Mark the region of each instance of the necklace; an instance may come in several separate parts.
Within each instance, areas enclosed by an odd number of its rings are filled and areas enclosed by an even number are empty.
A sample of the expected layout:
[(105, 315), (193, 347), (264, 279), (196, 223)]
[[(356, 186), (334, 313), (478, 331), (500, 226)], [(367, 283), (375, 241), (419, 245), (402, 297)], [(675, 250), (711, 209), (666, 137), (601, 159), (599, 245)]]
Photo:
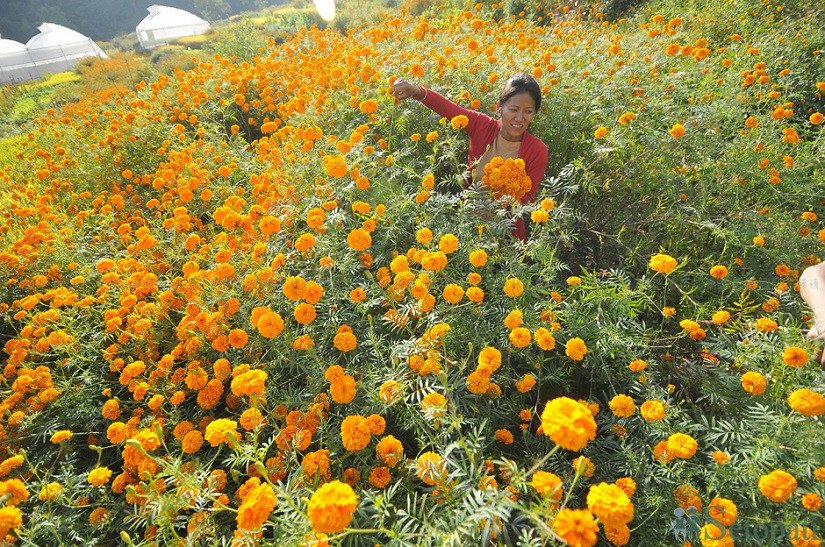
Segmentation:
[[(505, 153), (509, 155), (517, 151), (521, 145), (521, 141), (509, 141), (499, 133), (494, 141), (493, 146), (494, 155), (501, 155), (497, 153), (500, 151)], [(509, 145), (499, 145), (499, 137)]]

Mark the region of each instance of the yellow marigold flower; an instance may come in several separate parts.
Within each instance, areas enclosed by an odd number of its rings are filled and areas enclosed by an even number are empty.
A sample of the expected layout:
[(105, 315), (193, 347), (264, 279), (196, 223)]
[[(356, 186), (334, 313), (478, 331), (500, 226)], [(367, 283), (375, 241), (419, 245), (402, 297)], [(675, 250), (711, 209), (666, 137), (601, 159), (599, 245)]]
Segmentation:
[(512, 330), (523, 325), (523, 313), (519, 310), (512, 310), (505, 318), (503, 322), (504, 326), (510, 330)]
[(686, 133), (684, 125), (677, 123), (672, 126), (668, 132), (675, 139), (681, 139)]
[(632, 416), (636, 411), (636, 405), (632, 398), (623, 394), (619, 394), (610, 399), (609, 406), (612, 412), (616, 417), (625, 418)]
[(382, 438), (376, 445), (376, 456), (386, 465), (391, 468), (401, 462), (404, 457), (404, 451), (402, 443), (392, 435), (389, 435)]
[(431, 392), (424, 396), (420, 403), (421, 409), (428, 417), (439, 418), (445, 414), (447, 406), (447, 400), (442, 394), (435, 392)]
[(699, 533), (699, 538), (703, 547), (734, 547), (734, 540), (729, 529), (725, 528), (720, 529), (715, 523), (707, 523), (700, 528)]
[(511, 158), (505, 159), (499, 156), (494, 156), (484, 167), (484, 173), (481, 181), (492, 190), (493, 197), (497, 199), (504, 195), (509, 195), (520, 200), (533, 186), (530, 177), (526, 174), (524, 160), (520, 158), (515, 159)]
[(714, 324), (721, 325), (727, 322), (731, 318), (731, 314), (724, 310), (719, 310), (713, 314), (711, 319)]
[(669, 318), (675, 316), (676, 312), (676, 309), (672, 307), (666, 306), (662, 308), (662, 315), (665, 317)]
[(487, 346), (480, 351), (477, 361), (479, 370), (482, 370), (490, 374), (494, 373), (501, 365), (502, 359), (502, 355), (500, 351), (493, 347)]
[(342, 443), (345, 449), (349, 451), (356, 452), (362, 450), (369, 444), (371, 437), (371, 433), (368, 421), (362, 416), (356, 414), (348, 416), (344, 419), (341, 425), (341, 433)]
[(534, 387), (536, 383), (536, 379), (534, 375), (528, 373), (523, 376), (516, 382), (516, 386), (517, 390), (521, 393), (527, 393)]
[(710, 270), (710, 274), (713, 278), (718, 279), (722, 279), (728, 275), (728, 269), (723, 265), (714, 265)]
[(765, 240), (763, 236), (758, 235), (753, 238), (753, 243), (758, 246), (764, 246), (765, 242)]
[(813, 391), (807, 388), (801, 388), (791, 393), (787, 399), (789, 406), (795, 411), (807, 416), (813, 417), (822, 415), (825, 411), (825, 396), (819, 393)]
[(553, 522), (553, 529), (568, 545), (582, 547), (591, 547), (595, 545), (597, 541), (598, 526), (593, 517), (590, 511), (583, 509), (574, 509), (564, 508), (555, 515)]
[(637, 486), (635, 481), (630, 477), (623, 477), (616, 480), (615, 483), (628, 497), (632, 497), (634, 495)]
[(11, 531), (22, 526), (23, 522), (22, 515), (22, 511), (18, 508), (14, 506), (8, 506), (0, 508), (0, 537), (4, 537)]
[(455, 129), (463, 129), (468, 125), (469, 121), (468, 117), (464, 115), (457, 115), (451, 119), (451, 126)]
[(589, 409), (580, 403), (567, 397), (560, 397), (547, 402), (541, 417), (543, 433), (549, 437), (558, 445), (567, 450), (578, 451), (585, 447), (589, 441), (595, 439), (596, 433), (596, 423)]
[(392, 380), (388, 380), (379, 387), (379, 397), (385, 404), (391, 404), (399, 399), (403, 391), (403, 387), (399, 382)]
[(665, 254), (657, 254), (652, 256), (649, 262), (649, 267), (656, 272), (667, 275), (673, 272), (677, 268), (678, 264), (677, 259)]
[(640, 412), (643, 418), (648, 421), (657, 421), (663, 419), (665, 414), (665, 409), (663, 404), (659, 401), (649, 400), (642, 404), (640, 408)]
[(717, 522), (727, 527), (732, 526), (738, 516), (738, 508), (732, 500), (720, 497), (716, 497), (711, 500), (708, 505), (708, 516), (713, 518)]
[(790, 474), (782, 470), (775, 470), (768, 474), (761, 476), (758, 482), (758, 487), (760, 491), (766, 498), (775, 503), (781, 503), (787, 501), (797, 489), (797, 480)]
[(360, 102), (359, 107), (360, 111), (366, 114), (372, 114), (378, 111), (378, 104), (376, 100), (372, 99), (368, 99)]
[(689, 459), (695, 454), (698, 449), (698, 444), (694, 438), (689, 435), (681, 433), (676, 433), (671, 435), (667, 440), (667, 449), (670, 454), (682, 459)]
[(486, 265), (488, 258), (487, 253), (482, 249), (476, 249), (469, 254), (469, 262), (475, 267), (482, 267)]
[(339, 350), (346, 353), (354, 350), (357, 346), (357, 340), (351, 329), (347, 326), (341, 326), (336, 334), (333, 338), (334, 347)]
[(232, 379), (231, 386), (231, 390), (234, 395), (238, 397), (246, 396), (250, 397), (254, 395), (259, 397), (263, 395), (265, 385), (268, 375), (264, 370), (257, 369), (244, 372)]
[(570, 276), (566, 279), (566, 283), (570, 286), (580, 286), (582, 282), (581, 278), (577, 276)]
[(212, 447), (217, 447), (222, 443), (226, 443), (231, 447), (237, 444), (240, 438), (237, 429), (237, 422), (227, 419), (218, 419), (209, 423), (205, 430), (204, 436), (205, 440), (209, 442)]
[(349, 232), (347, 238), (347, 242), (350, 248), (357, 251), (364, 251), (371, 246), (372, 240), (369, 232), (362, 228), (356, 228)]
[(520, 279), (516, 278), (509, 278), (504, 282), (503, 290), (506, 295), (511, 298), (515, 298), (523, 294), (524, 290), (524, 284)]
[(548, 497), (557, 501), (560, 501), (563, 494), (563, 486), (561, 478), (557, 475), (550, 472), (539, 470), (534, 473), (531, 480), (531, 485), (541, 496)]
[(447, 303), (455, 305), (459, 303), (463, 299), (464, 295), (464, 289), (459, 285), (452, 283), (445, 286), (442, 292), (442, 296)]
[(539, 327), (541, 328), (536, 329), (533, 336), (537, 344), (542, 350), (549, 351), (555, 348), (555, 339), (549, 330), (543, 327)]
[(795, 346), (791, 346), (784, 349), (782, 357), (785, 364), (792, 367), (802, 367), (808, 362), (809, 356), (805, 349)]
[(756, 330), (763, 332), (773, 332), (778, 330), (778, 324), (773, 320), (765, 317), (761, 317), (756, 320), (755, 325)]
[(348, 168), (345, 157), (341, 155), (332, 155), (328, 154), (323, 157), (323, 165), (326, 172), (329, 176), (336, 178), (342, 178), (347, 174)]
[(240, 530), (251, 531), (260, 529), (267, 520), (277, 504), (277, 498), (273, 489), (268, 483), (263, 483), (254, 488), (246, 494), (236, 516), (237, 525)]
[(524, 327), (518, 327), (510, 331), (509, 335), (509, 339), (512, 345), (517, 348), (523, 348), (528, 346), (531, 342), (531, 334), (530, 330)]
[(50, 439), (51, 443), (57, 444), (61, 443), (73, 437), (73, 433), (68, 430), (59, 430), (52, 435)]
[(112, 471), (106, 467), (97, 467), (89, 473), (87, 478), (88, 482), (94, 486), (102, 486), (108, 483), (112, 475)]
[(419, 456), (416, 462), (417, 471), (416, 472), (417, 476), (426, 484), (433, 486), (444, 480), (447, 472), (447, 462), (438, 454), (434, 452), (428, 451)]
[(16, 455), (5, 459), (0, 465), (0, 477), (4, 477), (9, 473), (23, 464), (25, 460), (22, 455)]
[(420, 244), (425, 245), (429, 244), (433, 238), (433, 232), (428, 228), (424, 227), (416, 230), (416, 239)]
[(713, 452), (712, 456), (715, 462), (719, 465), (724, 465), (730, 461), (730, 457), (727, 453), (717, 450)]
[(819, 511), (823, 505), (823, 501), (821, 497), (815, 492), (810, 492), (803, 495), (801, 501), (802, 506), (806, 509), (813, 511)]
[(431, 131), (426, 135), (425, 140), (429, 143), (430, 143), (437, 139), (439, 135), (437, 131)]
[(627, 125), (635, 120), (636, 114), (630, 111), (626, 111), (620, 115), (618, 119), (618, 123), (622, 125)]
[(641, 359), (635, 359), (629, 363), (628, 368), (632, 371), (636, 372), (640, 372), (646, 369), (647, 364), (645, 360)]
[(741, 383), (744, 390), (752, 395), (760, 395), (764, 393), (766, 388), (766, 379), (760, 372), (748, 371), (741, 376)]
[(567, 356), (574, 360), (579, 361), (583, 360), (585, 354), (587, 353), (588, 349), (585, 343), (581, 338), (576, 337), (569, 340), (568, 341), (565, 346), (565, 352)]
[(0, 482), (0, 498), (5, 497), (5, 503), (7, 506), (12, 505), (16, 505), (23, 501), (26, 501), (29, 497), (29, 493), (21, 479), (13, 478)]
[(358, 504), (358, 498), (350, 485), (337, 480), (334, 480), (323, 485), (311, 495), (307, 508), (307, 513), (312, 527), (315, 531), (329, 534), (341, 532), (348, 527)]
[(448, 262), (446, 254), (441, 251), (430, 252), (428, 251), (422, 256), (421, 263), (423, 269), (429, 271), (440, 271), (444, 269)]
[(485, 293), (481, 288), (477, 287), (469, 287), (466, 292), (466, 295), (469, 300), (475, 303), (481, 303), (484, 299)]
[(590, 510), (601, 522), (607, 526), (616, 526), (629, 523), (633, 519), (634, 513), (634, 506), (625, 492), (616, 485), (602, 482), (601, 484), (591, 486), (587, 495), (587, 505)]
[(800, 525), (797, 525), (790, 528), (788, 532), (789, 543), (794, 547), (821, 547), (822, 543), (822, 538), (815, 532), (811, 528)]
[(531, 217), (531, 222), (536, 223), (543, 223), (549, 221), (549, 214), (543, 209), (539, 209), (531, 212), (530, 219)]
[(43, 486), (41, 490), (38, 495), (38, 499), (41, 501), (50, 501), (56, 499), (59, 494), (63, 488), (61, 484), (57, 482), (52, 482)]

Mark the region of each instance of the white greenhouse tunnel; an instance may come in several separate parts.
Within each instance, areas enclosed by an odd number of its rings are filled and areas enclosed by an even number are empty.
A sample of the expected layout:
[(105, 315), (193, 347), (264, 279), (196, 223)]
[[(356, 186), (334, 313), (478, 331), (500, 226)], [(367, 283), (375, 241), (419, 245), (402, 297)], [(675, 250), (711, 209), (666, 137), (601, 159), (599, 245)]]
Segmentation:
[(153, 5), (148, 8), (149, 14), (135, 28), (140, 45), (144, 50), (167, 44), (179, 38), (203, 34), (209, 31), (210, 25), (207, 21), (187, 11), (181, 9), (159, 5)]
[(40, 33), (32, 37), (25, 45), (12, 40), (0, 39), (0, 84), (27, 81), (39, 78), (47, 73), (57, 73), (73, 70), (81, 59), (88, 57), (108, 58), (107, 56), (93, 40), (78, 32), (63, 26), (52, 23), (45, 22), (38, 27)]

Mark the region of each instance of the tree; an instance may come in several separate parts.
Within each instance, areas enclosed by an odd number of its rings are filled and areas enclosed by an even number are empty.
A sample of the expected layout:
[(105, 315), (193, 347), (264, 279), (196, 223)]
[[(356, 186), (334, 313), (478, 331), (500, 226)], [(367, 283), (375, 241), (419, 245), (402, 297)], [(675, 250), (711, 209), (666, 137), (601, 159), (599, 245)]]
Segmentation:
[(232, 11), (231, 6), (224, 0), (194, 0), (194, 8), (201, 16), (210, 21), (214, 21), (222, 19), (228, 16)]

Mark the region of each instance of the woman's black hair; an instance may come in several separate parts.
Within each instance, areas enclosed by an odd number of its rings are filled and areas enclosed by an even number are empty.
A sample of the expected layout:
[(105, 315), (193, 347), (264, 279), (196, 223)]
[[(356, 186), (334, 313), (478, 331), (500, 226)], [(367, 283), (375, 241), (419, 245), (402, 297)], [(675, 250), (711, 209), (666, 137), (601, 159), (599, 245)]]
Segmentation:
[(537, 82), (530, 74), (524, 73), (519, 73), (508, 79), (499, 96), (499, 107), (512, 97), (520, 93), (527, 92), (534, 100), (537, 112), (540, 108), (542, 99), (540, 86)]

